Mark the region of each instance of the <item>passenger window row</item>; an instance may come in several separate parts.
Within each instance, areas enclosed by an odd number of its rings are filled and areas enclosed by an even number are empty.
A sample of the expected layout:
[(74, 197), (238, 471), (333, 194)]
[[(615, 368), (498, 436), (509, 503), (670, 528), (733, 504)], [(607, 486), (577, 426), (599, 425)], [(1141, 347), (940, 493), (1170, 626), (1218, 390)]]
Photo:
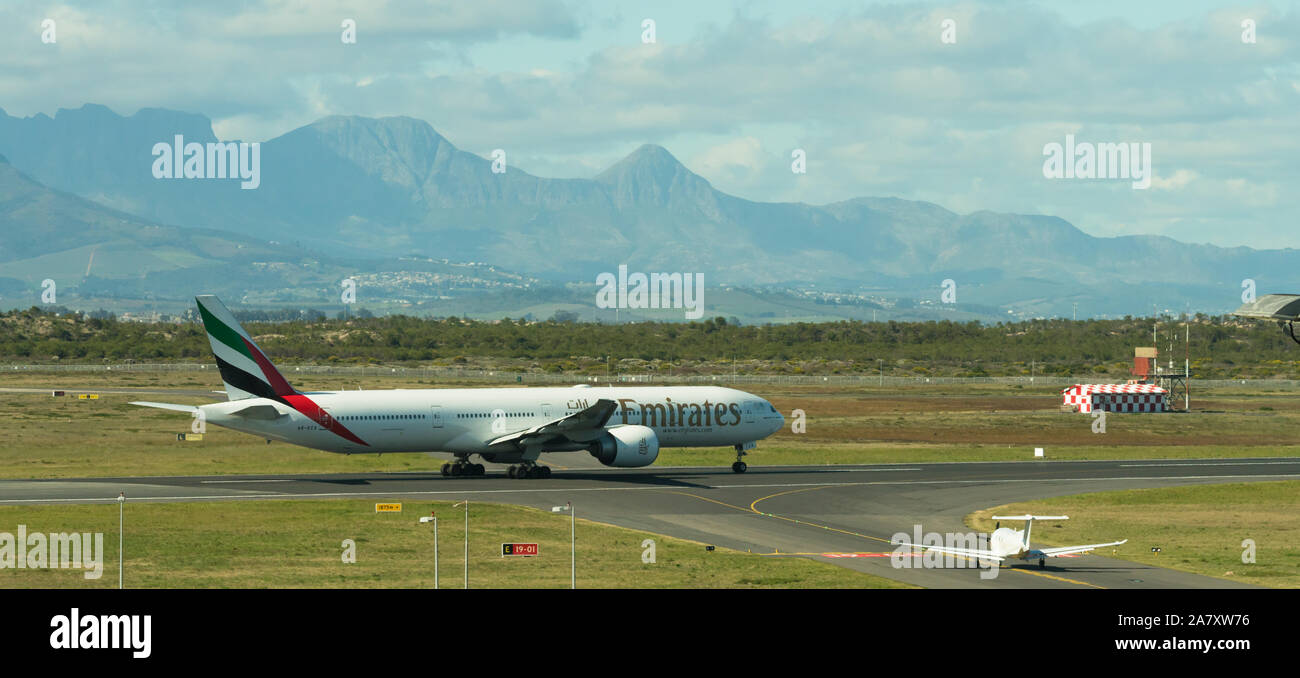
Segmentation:
[(410, 420), (425, 419), (427, 415), (419, 414), (379, 414), (375, 415), (344, 415), (338, 418), (344, 421), (365, 421), (388, 420)]

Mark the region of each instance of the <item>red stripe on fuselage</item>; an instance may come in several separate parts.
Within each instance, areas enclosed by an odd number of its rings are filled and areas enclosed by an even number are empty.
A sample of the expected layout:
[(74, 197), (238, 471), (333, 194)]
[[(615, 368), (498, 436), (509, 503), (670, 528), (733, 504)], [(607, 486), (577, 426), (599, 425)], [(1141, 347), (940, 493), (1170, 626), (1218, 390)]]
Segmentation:
[(248, 339), (243, 339), (245, 345), (276, 394), (297, 411), (311, 419), (323, 428), (330, 431), (343, 438), (363, 446), (369, 446), (308, 397), (301, 395), (292, 388), (278, 371), (262, 353)]
[(348, 440), (363, 446), (369, 446), (308, 397), (300, 394), (296, 394), (282, 396), (284, 400), (297, 411), (311, 419), (324, 428)]

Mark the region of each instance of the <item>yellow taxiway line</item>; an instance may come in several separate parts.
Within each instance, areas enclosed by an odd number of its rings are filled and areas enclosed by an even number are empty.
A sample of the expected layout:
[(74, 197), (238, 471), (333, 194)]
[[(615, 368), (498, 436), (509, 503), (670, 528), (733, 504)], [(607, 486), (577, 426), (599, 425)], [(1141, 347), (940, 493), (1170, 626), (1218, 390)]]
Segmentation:
[[(681, 491), (667, 491), (671, 493), (691, 497), (743, 512), (766, 517), (774, 518), (796, 524), (809, 526), (893, 545), (890, 540), (807, 521), (759, 511), (757, 505), (765, 500), (784, 495), (802, 492), (826, 489), (837, 485), (824, 485), (783, 491), (755, 499), (747, 508)], [(1072, 584), (1105, 590), (1105, 587), (1085, 582), (1036, 571), (1019, 569), (1010, 569), (1008, 571), (1041, 577)], [(768, 554), (757, 554), (767, 556), (821, 556), (821, 553), (777, 553)], [(961, 557), (972, 560), (963, 556), (953, 556)]]

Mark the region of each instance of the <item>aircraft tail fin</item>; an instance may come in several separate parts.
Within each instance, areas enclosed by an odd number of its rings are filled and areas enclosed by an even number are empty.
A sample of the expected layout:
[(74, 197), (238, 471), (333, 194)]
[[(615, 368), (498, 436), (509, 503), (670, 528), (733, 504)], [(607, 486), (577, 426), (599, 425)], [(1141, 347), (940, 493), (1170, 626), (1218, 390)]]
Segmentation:
[(224, 383), (228, 400), (239, 400), (259, 397), (282, 401), (285, 396), (295, 395), (297, 391), (293, 389), (220, 300), (212, 295), (200, 295), (195, 298), (215, 358)]
[(1024, 549), (1030, 548), (1030, 540), (1033, 522), (1036, 520), (1069, 520), (1068, 516), (1039, 516), (1028, 514), (1023, 515), (1011, 516), (992, 516), (991, 519), (996, 520), (1022, 520), (1025, 522), (1021, 547)]

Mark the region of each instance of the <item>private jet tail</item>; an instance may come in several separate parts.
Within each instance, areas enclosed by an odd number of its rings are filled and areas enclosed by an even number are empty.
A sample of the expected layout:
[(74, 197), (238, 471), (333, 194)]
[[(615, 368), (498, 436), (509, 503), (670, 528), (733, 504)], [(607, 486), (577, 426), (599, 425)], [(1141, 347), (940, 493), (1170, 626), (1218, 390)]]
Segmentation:
[(285, 397), (299, 394), (287, 382), (220, 300), (212, 295), (200, 295), (195, 298), (215, 358), (225, 386), (225, 391), (229, 400), (239, 400), (257, 397), (283, 401)]
[(1030, 539), (1033, 521), (1038, 520), (1068, 520), (1068, 516), (1038, 516), (1027, 514), (1026, 515), (1010, 516), (992, 516), (992, 520), (1021, 520), (1025, 521), (1021, 546), (1023, 551), (1030, 549)]

